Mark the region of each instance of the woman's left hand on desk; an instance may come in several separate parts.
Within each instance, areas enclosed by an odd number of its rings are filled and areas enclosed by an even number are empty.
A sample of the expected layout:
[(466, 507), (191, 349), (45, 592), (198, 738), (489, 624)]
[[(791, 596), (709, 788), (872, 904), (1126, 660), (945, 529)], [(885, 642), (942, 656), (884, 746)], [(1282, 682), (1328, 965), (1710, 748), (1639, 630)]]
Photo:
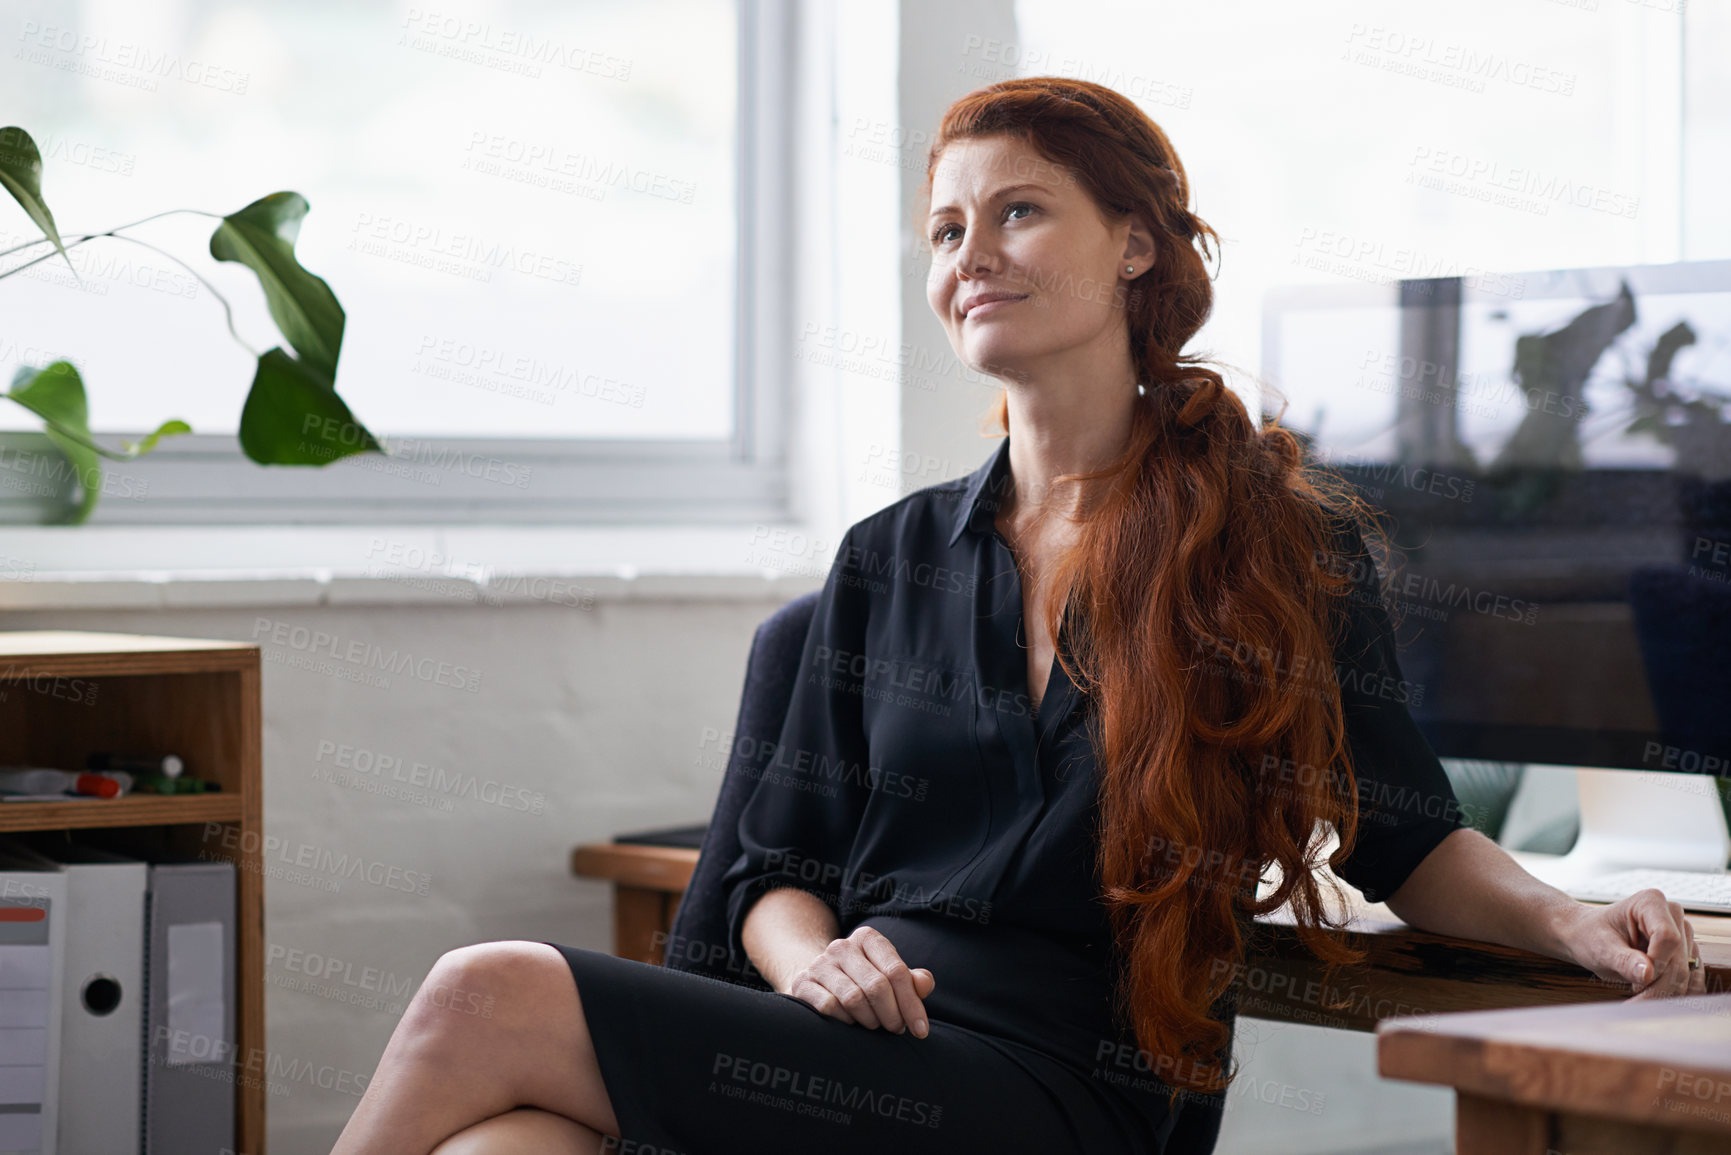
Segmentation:
[(1680, 904), (1668, 901), (1659, 889), (1646, 889), (1610, 905), (1583, 904), (1565, 938), (1576, 961), (1604, 979), (1630, 982), (1635, 998), (1668, 997), (1705, 992), (1705, 967), (1690, 968), (1689, 960), (1699, 957), (1692, 929)]

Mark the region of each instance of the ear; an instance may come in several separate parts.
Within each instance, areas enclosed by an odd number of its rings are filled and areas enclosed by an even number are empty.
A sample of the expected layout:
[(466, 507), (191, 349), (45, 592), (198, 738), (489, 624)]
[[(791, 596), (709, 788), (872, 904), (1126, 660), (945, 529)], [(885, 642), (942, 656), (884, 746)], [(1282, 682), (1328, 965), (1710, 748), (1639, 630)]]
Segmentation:
[(1130, 217), (1128, 234), (1124, 243), (1120, 268), (1124, 265), (1133, 266), (1139, 274), (1151, 267), (1157, 255), (1157, 244), (1154, 235), (1139, 213)]

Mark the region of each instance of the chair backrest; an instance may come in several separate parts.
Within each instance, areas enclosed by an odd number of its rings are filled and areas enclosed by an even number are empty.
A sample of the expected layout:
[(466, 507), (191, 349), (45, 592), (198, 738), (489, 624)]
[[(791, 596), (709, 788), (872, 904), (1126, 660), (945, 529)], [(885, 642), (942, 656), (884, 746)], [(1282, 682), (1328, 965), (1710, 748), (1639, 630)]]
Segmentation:
[(819, 595), (814, 591), (791, 600), (758, 626), (752, 641), (738, 715), (717, 802), (700, 850), (698, 862), (677, 912), (665, 950), (665, 966), (762, 989), (770, 987), (745, 960), (730, 960), (721, 878), (740, 854), (738, 818), (754, 787), (759, 772), (778, 741), (793, 692), (800, 659)]

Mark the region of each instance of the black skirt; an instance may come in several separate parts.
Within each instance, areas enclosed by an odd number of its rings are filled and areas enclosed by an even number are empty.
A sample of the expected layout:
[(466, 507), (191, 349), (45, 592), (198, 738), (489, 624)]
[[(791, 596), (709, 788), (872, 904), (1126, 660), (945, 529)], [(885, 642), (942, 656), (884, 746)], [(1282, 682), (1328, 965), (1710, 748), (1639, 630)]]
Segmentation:
[[(1176, 1113), (1159, 1108), (1168, 1089), (1149, 1075), (1088, 1069), (1009, 1038), (944, 1019), (940, 1002), (925, 1000), (930, 1030), (924, 1039), (841, 1022), (795, 997), (550, 942), (571, 967), (607, 1091), (620, 1127), (619, 1155), (762, 1155), (766, 1152), (892, 1155), (975, 1151), (1147, 1155), (1162, 1151)], [(1125, 1093), (1132, 1080), (1142, 1085), (1142, 1094)]]

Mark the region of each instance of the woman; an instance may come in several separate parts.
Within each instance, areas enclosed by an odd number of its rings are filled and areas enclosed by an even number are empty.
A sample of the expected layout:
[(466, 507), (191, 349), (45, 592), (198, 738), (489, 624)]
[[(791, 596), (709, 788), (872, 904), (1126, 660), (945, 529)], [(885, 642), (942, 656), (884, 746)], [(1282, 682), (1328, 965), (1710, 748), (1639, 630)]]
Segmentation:
[[(1163, 132), (1118, 93), (1081, 81), (1033, 77), (972, 92), (948, 110), (928, 160), (931, 304), (963, 362), (1006, 383), (995, 417), (1007, 437), (973, 476), (916, 492), (849, 528), (817, 605), (786, 724), (739, 822), (743, 853), (725, 875), (732, 957), (757, 968), (773, 993), (549, 943), (483, 943), (443, 955), (403, 1020), (334, 1155), (610, 1150), (699, 1155), (768, 1151), (1161, 1151), (1182, 1116), (1205, 1149), (1229, 1075), (1231, 996), (1248, 918), (1289, 901), (1312, 948), (1332, 963), (1350, 957), (1324, 937), (1317, 823), (1342, 831), (1335, 872), (1415, 926), (1568, 958), (1647, 997), (1700, 989), (1692, 934), (1680, 908), (1652, 889), (1610, 906), (1590, 908), (1535, 880), (1461, 819), (1445, 774), (1413, 724), (1356, 505), (1273, 423), (1258, 429), (1215, 372), (1179, 354), (1210, 311), (1206, 225), (1188, 210), (1186, 175)], [(1282, 882), (1259, 903), (1256, 883), (1272, 865)]]

